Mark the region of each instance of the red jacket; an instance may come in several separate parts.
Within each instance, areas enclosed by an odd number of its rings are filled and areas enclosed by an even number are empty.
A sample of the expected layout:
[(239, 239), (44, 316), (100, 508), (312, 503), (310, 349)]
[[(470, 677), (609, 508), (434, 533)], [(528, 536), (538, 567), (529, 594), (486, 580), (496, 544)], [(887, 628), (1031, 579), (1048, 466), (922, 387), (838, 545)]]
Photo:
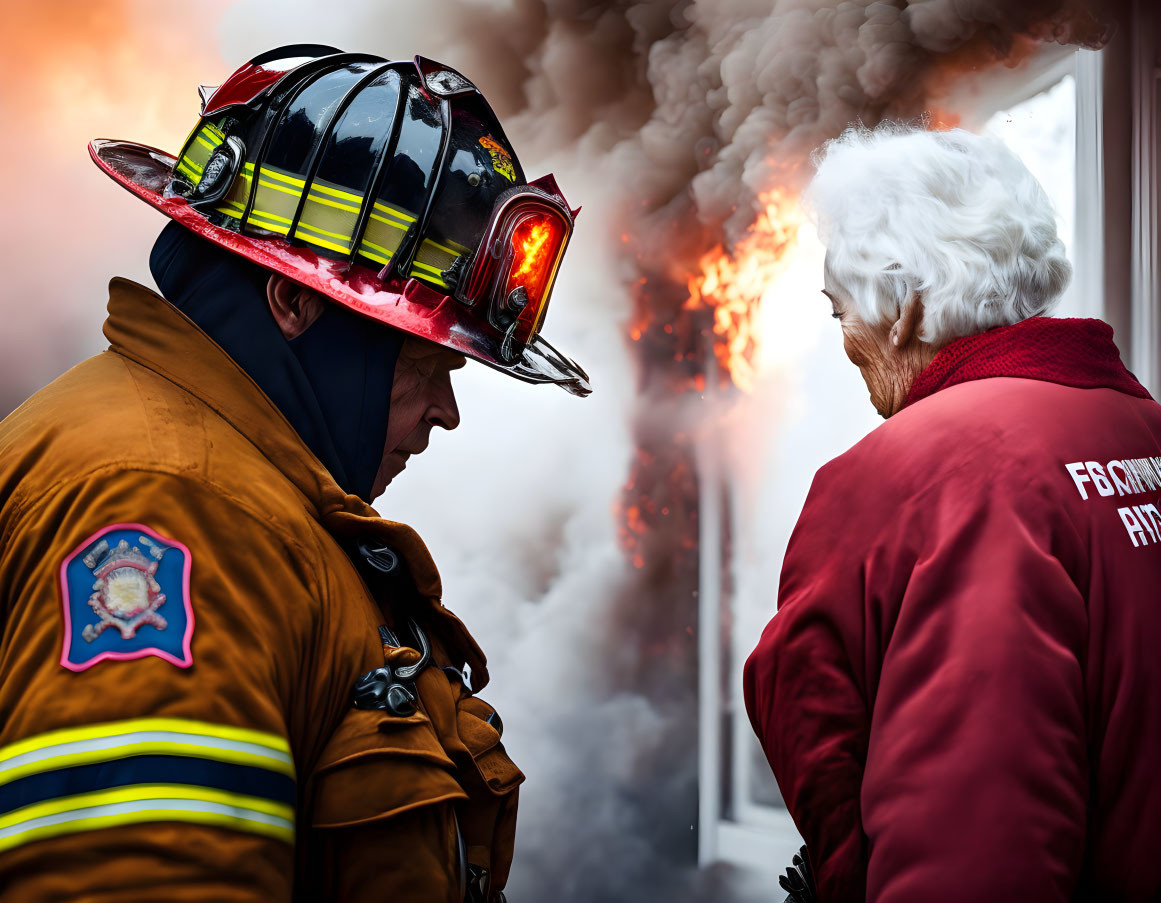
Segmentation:
[(1097, 321), (1034, 319), (947, 345), (919, 378), (903, 410), (818, 473), (786, 553), (776, 614), (745, 666), (746, 708), (812, 859), (822, 902), (945, 903), (990, 901), (1151, 900), (1161, 887), (1161, 408), (1121, 365), (1108, 327)]

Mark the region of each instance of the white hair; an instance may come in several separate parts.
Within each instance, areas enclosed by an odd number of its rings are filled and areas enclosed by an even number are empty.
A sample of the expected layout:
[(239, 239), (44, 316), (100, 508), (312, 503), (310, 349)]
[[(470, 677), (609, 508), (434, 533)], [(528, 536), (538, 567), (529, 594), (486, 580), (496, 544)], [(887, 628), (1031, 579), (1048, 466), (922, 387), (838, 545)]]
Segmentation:
[(1057, 233), (1054, 208), (1041, 186), (1019, 159), (999, 141), (962, 130), (936, 131), (886, 122), (875, 129), (854, 126), (826, 144), (813, 156), (818, 171), (803, 198), (819, 223), (820, 234), (827, 247), (827, 265), (834, 280), (852, 295), (858, 315), (871, 325), (896, 319), (909, 293), (918, 292), (925, 307), (918, 337), (937, 344), (1049, 312), (1071, 279), (1071, 267)]

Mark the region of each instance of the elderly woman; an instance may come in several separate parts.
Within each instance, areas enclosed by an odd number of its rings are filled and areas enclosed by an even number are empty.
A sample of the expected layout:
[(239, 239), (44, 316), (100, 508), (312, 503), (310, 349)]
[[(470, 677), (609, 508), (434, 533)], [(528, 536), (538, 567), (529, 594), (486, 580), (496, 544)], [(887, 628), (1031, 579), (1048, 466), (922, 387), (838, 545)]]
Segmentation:
[(1047, 196), (1023, 165), (998, 142), (957, 130), (941, 133), (891, 126), (847, 132), (824, 148), (808, 196), (828, 245), (823, 290), (839, 321), (847, 356), (858, 366), (885, 424), (819, 471), (785, 555), (777, 611), (745, 667), (747, 710), (809, 853), (819, 900), (906, 903), (977, 901), (1155, 900), (1161, 883), (1161, 545), (1161, 409), (1121, 363), (1108, 326), (1099, 321), (1047, 317), (1071, 275)]

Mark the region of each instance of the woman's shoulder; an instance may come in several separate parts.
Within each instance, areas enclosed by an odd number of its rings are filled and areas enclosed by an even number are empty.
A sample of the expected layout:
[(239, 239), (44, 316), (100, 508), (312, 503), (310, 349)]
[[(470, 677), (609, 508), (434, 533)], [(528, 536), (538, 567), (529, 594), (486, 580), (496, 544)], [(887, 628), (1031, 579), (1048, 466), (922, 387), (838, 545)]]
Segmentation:
[(861, 493), (896, 499), (940, 489), (977, 489), (1000, 482), (1027, 485), (1043, 469), (1045, 460), (1056, 457), (1063, 425), (1080, 401), (1076, 394), (1088, 391), (1037, 380), (992, 377), (947, 388), (900, 411), (820, 470), (816, 481), (834, 484), (844, 493), (861, 486)]

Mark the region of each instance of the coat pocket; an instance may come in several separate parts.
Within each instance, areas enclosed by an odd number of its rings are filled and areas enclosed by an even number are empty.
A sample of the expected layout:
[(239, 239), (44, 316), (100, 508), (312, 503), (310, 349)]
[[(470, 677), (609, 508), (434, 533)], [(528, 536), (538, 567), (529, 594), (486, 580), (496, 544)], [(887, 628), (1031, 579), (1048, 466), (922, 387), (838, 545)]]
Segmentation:
[(525, 777), (506, 752), (501, 742), (502, 725), (494, 709), (484, 701), (475, 697), (469, 696), (460, 700), (457, 707), (457, 728), (461, 740), (471, 755), (483, 785), (493, 794), (499, 796), (507, 795), (524, 781)]
[(467, 795), (454, 776), (454, 765), (441, 744), (427, 716), (420, 710), (407, 717), (400, 717), (378, 710), (350, 709), (324, 750), (313, 776), (312, 823), (316, 829), (348, 827), (383, 819), (424, 806), (467, 799)]

